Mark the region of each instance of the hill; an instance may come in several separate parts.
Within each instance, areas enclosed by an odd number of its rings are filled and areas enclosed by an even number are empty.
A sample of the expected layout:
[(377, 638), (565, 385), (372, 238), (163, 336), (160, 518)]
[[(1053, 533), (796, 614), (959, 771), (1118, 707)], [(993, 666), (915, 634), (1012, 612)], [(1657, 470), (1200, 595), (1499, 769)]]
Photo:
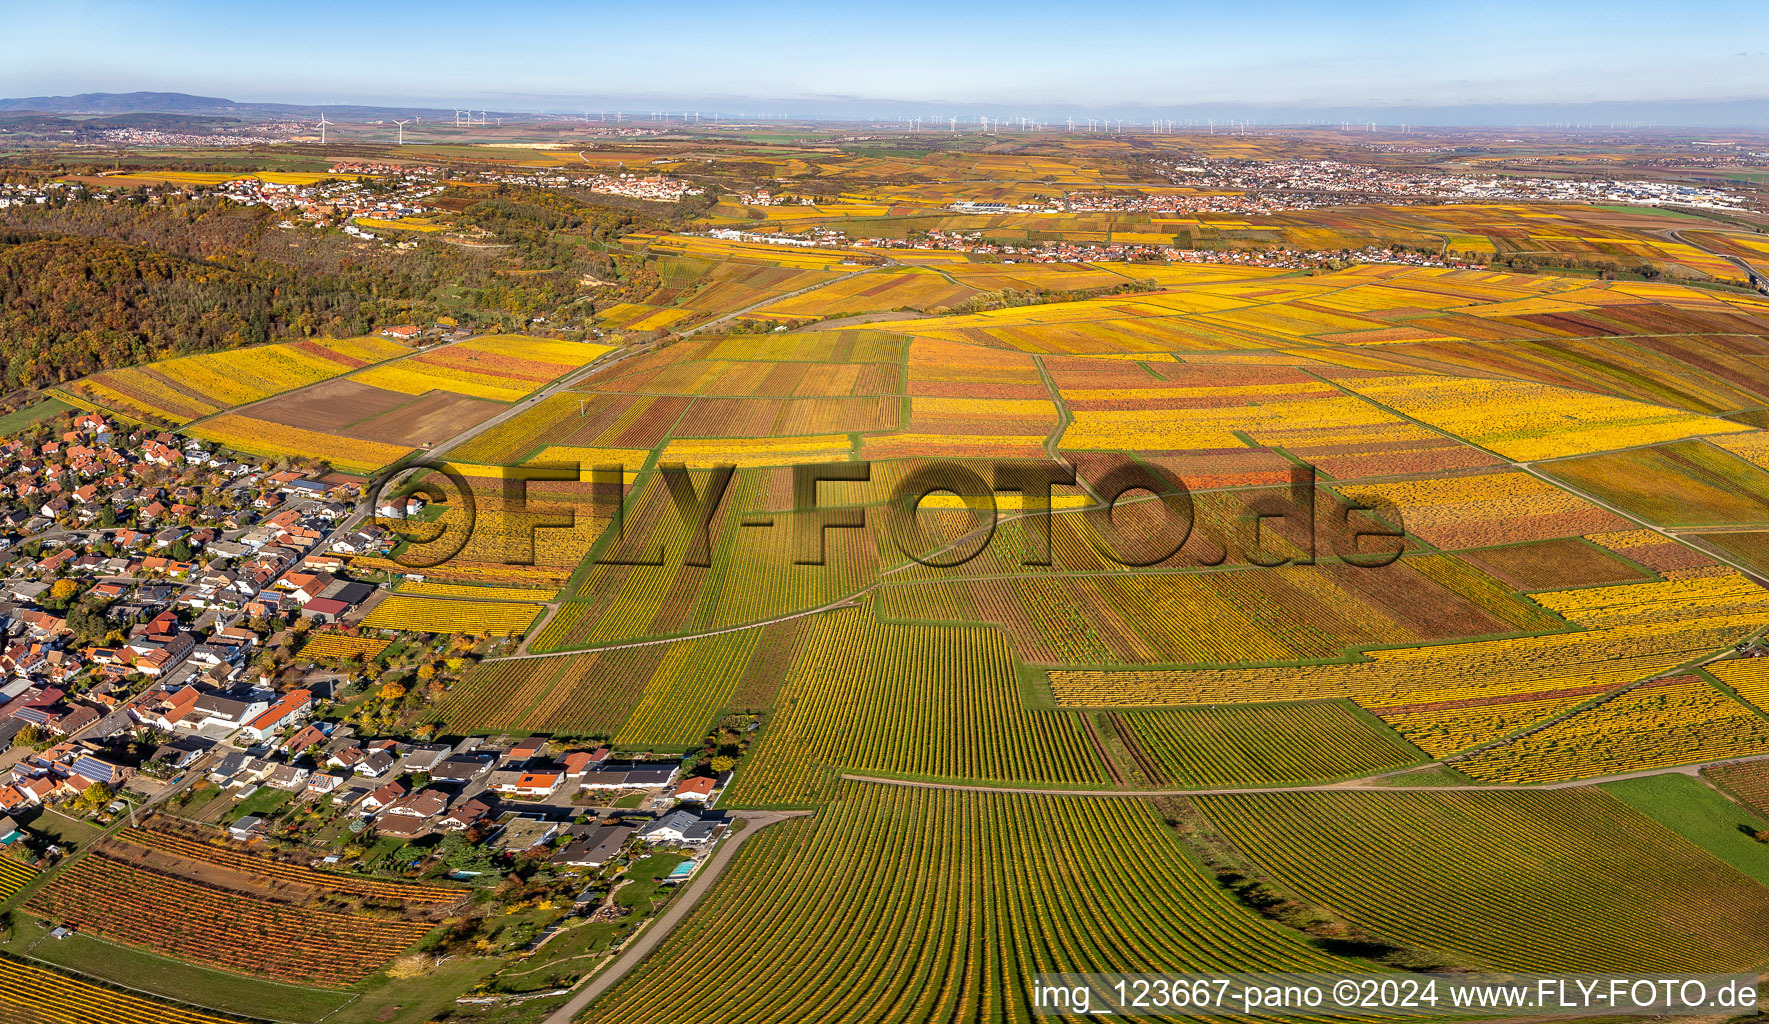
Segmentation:
[[(53, 114), (98, 115), (157, 113), (230, 116), (250, 120), (282, 120), (317, 116), (322, 110), (334, 118), (360, 118), (419, 115), (443, 118), (451, 116), (452, 111), (435, 108), (392, 106), (298, 104), (241, 102), (224, 98), (200, 96), (182, 93), (137, 91), (126, 93), (85, 93), (68, 96), (41, 96), (0, 99), (0, 111), (25, 111)], [(522, 115), (490, 111), (491, 116), (513, 117)]]

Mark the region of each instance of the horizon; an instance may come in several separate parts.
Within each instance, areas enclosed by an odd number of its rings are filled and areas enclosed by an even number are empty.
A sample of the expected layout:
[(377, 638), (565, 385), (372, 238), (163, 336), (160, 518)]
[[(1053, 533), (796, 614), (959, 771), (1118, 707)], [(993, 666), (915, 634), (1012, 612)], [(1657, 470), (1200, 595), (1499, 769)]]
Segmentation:
[[(34, 44), (0, 73), (0, 94), (26, 98), (161, 90), (254, 103), (448, 108), (462, 104), (523, 113), (578, 113), (619, 107), (850, 120), (922, 115), (969, 117), (1087, 113), (1115, 117), (1222, 117), (1301, 123), (1393, 114), (1400, 120), (1492, 123), (1492, 111), (1524, 110), (1523, 120), (1660, 120), (1679, 112), (1691, 123), (1769, 124), (1769, 52), (1738, 41), (1735, 28), (1753, 15), (1743, 3), (1709, 0), (1669, 12), (1637, 2), (1538, 9), (1514, 2), (1424, 13), (1389, 2), (1352, 12), (1326, 12), (1291, 2), (1253, 12), (1140, 3), (1088, 20), (1048, 4), (1012, 8), (995, 1), (954, 10), (915, 0), (884, 25), (794, 1), (730, 25), (704, 3), (689, 3), (673, 15), (672, 25), (703, 25), (715, 41), (661, 39), (662, 47), (598, 47), (598, 41), (653, 37), (672, 28), (645, 13), (602, 5), (564, 12), (527, 0), (508, 3), (493, 20), (454, 0), (429, 7), (400, 2), (364, 12), (330, 0), (311, 5), (295, 38), (279, 16), (200, 0), (149, 10), (108, 0), (86, 0), (68, 8), (15, 11), (15, 35)], [(471, 25), (471, 53), (448, 53), (455, 25)]]

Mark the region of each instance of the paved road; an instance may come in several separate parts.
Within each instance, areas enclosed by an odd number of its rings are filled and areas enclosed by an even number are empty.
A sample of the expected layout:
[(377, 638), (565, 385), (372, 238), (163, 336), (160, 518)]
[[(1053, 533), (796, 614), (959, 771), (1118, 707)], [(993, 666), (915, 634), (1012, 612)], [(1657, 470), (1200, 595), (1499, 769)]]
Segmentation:
[(734, 812), (731, 817), (746, 823), (744, 828), (723, 841), (686, 887), (669, 905), (665, 912), (646, 926), (606, 968), (592, 976), (566, 1003), (544, 1020), (542, 1024), (567, 1024), (589, 1004), (616, 984), (667, 937), (715, 882), (743, 842), (763, 829), (782, 821), (809, 815), (809, 811), (758, 812)]
[[(1769, 296), (1769, 282), (1764, 279), (1753, 266), (1743, 259), (1714, 249), (1699, 242), (1685, 238), (1681, 229), (1666, 229), (1660, 233), (1673, 240), (1698, 249), (1726, 260), (1744, 272), (1752, 287), (1759, 292)], [(1726, 231), (1727, 225), (1717, 224), (1704, 230)]]

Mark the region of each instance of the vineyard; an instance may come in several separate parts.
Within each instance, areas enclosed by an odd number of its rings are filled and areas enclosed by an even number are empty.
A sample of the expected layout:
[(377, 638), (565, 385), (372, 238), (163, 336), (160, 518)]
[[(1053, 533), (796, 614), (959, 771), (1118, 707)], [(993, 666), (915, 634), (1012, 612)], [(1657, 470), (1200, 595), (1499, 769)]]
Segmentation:
[(1344, 702), (1293, 704), (1268, 704), (1126, 712), (1112, 717), (1114, 727), (1140, 763), (1146, 761), (1155, 767), (1154, 784), (1185, 787), (1318, 781), (1398, 769), (1423, 760), (1418, 751), (1366, 723)]
[(1412, 947), (1439, 952), (1467, 966), (1521, 971), (1603, 972), (1623, 963), (1654, 971), (1721, 971), (1754, 969), (1769, 959), (1769, 893), (1721, 861), (1599, 790), (1580, 789), (1548, 793), (1321, 793), (1197, 798), (1197, 803), (1229, 840), (1284, 887), (1306, 901), (1333, 908), (1369, 930)]
[(1689, 441), (1590, 456), (1554, 463), (1551, 474), (1611, 504), (1662, 526), (1708, 526), (1737, 523), (1750, 524), (1769, 522), (1769, 473), (1721, 447), (1702, 441)]
[(1416, 375), (1348, 382), (1348, 386), (1370, 400), (1513, 459), (1526, 460), (1561, 457), (1651, 444), (1702, 435), (1723, 434), (1749, 429), (1745, 425), (1660, 406), (1530, 382), (1480, 380), (1467, 378)]
[(435, 390), (500, 401), (515, 401), (547, 383), (583, 366), (610, 350), (610, 346), (557, 341), (519, 336), (492, 335), (424, 351), (397, 362), (374, 367), (354, 375), (352, 379), (370, 386), (416, 395)]
[(92, 853), (75, 863), (27, 902), (27, 910), (110, 939), (235, 972), (321, 985), (346, 986), (362, 980), (430, 930), (427, 923), (364, 917), (280, 904), (135, 867), (101, 853)]
[(245, 852), (234, 846), (218, 846), (159, 830), (129, 827), (116, 836), (120, 842), (185, 860), (214, 865), (246, 874), (345, 895), (399, 903), (454, 905), (468, 894), (462, 890), (436, 886), (358, 878), (316, 870), (274, 860), (266, 856)]
[(555, 733), (613, 739), (622, 744), (651, 747), (685, 747), (699, 740), (729, 703), (756, 649), (762, 631), (747, 630), (704, 639), (561, 657), (490, 662), (474, 666), (433, 709), (435, 719), (460, 732), (498, 731)]
[(305, 458), (325, 461), (340, 470), (366, 475), (403, 457), (412, 450), (408, 447), (354, 438), (275, 423), (238, 413), (224, 413), (187, 429), (188, 435), (238, 451), (271, 459)]
[(434, 597), (475, 598), (485, 600), (512, 601), (537, 601), (548, 600), (556, 596), (556, 592), (547, 590), (517, 587), (477, 586), (427, 580), (410, 580), (399, 583), (397, 593)]
[(1029, 1020), (1025, 976), (1036, 971), (1206, 972), (1216, 970), (1346, 970), (1351, 966), (1252, 916), (1208, 881), (1149, 805), (1140, 803), (1029, 795), (970, 794), (848, 784), (817, 817), (778, 824), (749, 840), (716, 886), (652, 955), (595, 1006), (587, 1019), (598, 1024), (665, 1019), (683, 1024), (720, 1021)]
[(18, 1024), (234, 1024), (230, 1019), (176, 1007), (82, 981), (0, 956), (0, 1020)]
[(1760, 658), (1723, 660), (1709, 667), (1708, 671), (1742, 698), (1760, 710), (1769, 713), (1769, 660)]
[(1484, 781), (1534, 783), (1622, 773), (1769, 753), (1769, 720), (1695, 676), (1675, 676), (1648, 683), (1529, 735), (1458, 761), (1457, 768)]
[(463, 633), (479, 635), (510, 635), (524, 633), (543, 610), (539, 604), (440, 598), (411, 597), (394, 593), (381, 601), (360, 623), (365, 628), (437, 633)]
[[(1538, 595), (1537, 600), (1583, 629), (1576, 632), (1373, 650), (1352, 663), (1263, 668), (1113, 671), (1062, 669), (1050, 672), (1052, 690), (1060, 706), (1129, 707), (1349, 697), (1380, 716), (1434, 757), (1454, 753), (1723, 649), (1756, 630), (1769, 606), (1769, 593), (1730, 571), (1724, 575), (1561, 591)], [(1528, 742), (1552, 762), (1529, 776), (1565, 778), (1735, 756), (1755, 750), (1769, 722), (1704, 684), (1680, 689), (1646, 688), (1538, 734)], [(1481, 755), (1473, 770), (1519, 779), (1530, 773), (1514, 744)], [(1656, 757), (1646, 715), (1661, 707), (1677, 709), (1683, 729)]]
[(980, 628), (897, 626), (879, 623), (865, 610), (844, 610), (815, 618), (803, 640), (802, 653), (788, 672), (762, 739), (726, 799), (732, 805), (799, 804), (819, 800), (832, 770), (1060, 786), (1111, 785), (1108, 770), (1082, 716), (1069, 712), (1031, 712), (1022, 705), (1007, 644), (998, 632)]
[(1466, 558), (1521, 591), (1535, 591), (1640, 581), (1648, 578), (1643, 571), (1609, 555), (1601, 546), (1580, 539), (1563, 538), (1482, 550), (1466, 554)]
[(3, 903), (24, 888), (37, 875), (34, 870), (10, 858), (0, 858), (0, 903)]
[(1714, 783), (1761, 814), (1769, 817), (1769, 762), (1751, 762), (1711, 766), (1703, 770), (1703, 774)]
[(352, 636), (337, 631), (313, 631), (301, 649), (301, 656), (308, 658), (359, 658), (366, 661), (376, 658), (391, 644), (386, 639)]
[(353, 339), (320, 339), (180, 357), (97, 374), (67, 386), (71, 392), (132, 418), (147, 417), (180, 425), (190, 420), (352, 372), (358, 368), (409, 353), (405, 346), (383, 339), (366, 337)]

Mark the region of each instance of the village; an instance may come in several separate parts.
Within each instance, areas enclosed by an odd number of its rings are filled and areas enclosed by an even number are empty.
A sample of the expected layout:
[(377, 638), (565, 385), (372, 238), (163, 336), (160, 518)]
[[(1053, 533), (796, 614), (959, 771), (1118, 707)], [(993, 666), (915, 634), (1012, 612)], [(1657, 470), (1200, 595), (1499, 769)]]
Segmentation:
[[(560, 870), (600, 870), (633, 845), (680, 850), (685, 858), (669, 882), (686, 879), (727, 825), (709, 810), (731, 774), (732, 758), (612, 753), (606, 745), (551, 743), (541, 738), (441, 737), (372, 715), (400, 685), (364, 661), (302, 658), (301, 640), (320, 628), (356, 622), (386, 594), (387, 580), (353, 580), (344, 571), (350, 556), (386, 553), (394, 539), (367, 519), (358, 479), (310, 466), (244, 462), (156, 430), (78, 410), (0, 444), (0, 567), (5, 574), (0, 612), (0, 855), (41, 870), (68, 854), (66, 822), (109, 829), (157, 817), (184, 832), (338, 870), (419, 875), (453, 872), (458, 881), (521, 859)], [(420, 635), (401, 642), (411, 664), (432, 657), (451, 638)], [(422, 511), (416, 499), (387, 500), (378, 512), (397, 517)]]

